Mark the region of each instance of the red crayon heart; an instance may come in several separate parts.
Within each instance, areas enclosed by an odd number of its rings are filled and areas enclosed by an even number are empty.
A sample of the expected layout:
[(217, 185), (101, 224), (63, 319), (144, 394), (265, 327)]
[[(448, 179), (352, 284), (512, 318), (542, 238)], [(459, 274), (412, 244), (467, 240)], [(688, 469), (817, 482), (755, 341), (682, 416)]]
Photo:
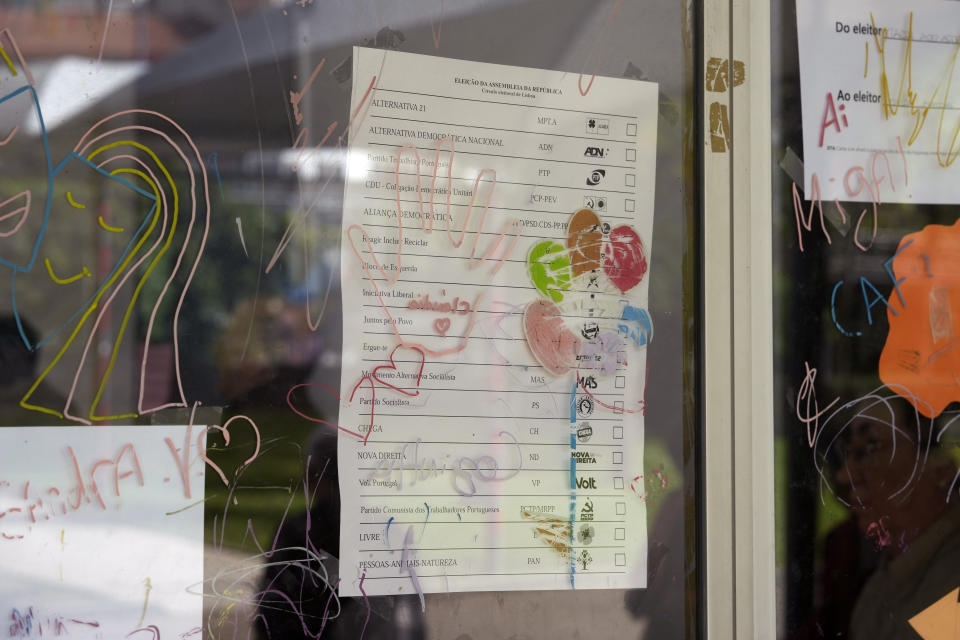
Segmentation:
[[(414, 347), (408, 347), (401, 345), (397, 345), (389, 355), (390, 365), (381, 365), (374, 368), (371, 375), (374, 380), (384, 386), (408, 396), (417, 396), (419, 393), (419, 387), (422, 377), (425, 361), (425, 354), (421, 349)], [(414, 352), (413, 358), (419, 358), (419, 367), (415, 384), (417, 390), (413, 392), (406, 391), (384, 380), (378, 376), (378, 372), (382, 370), (393, 370), (399, 372), (398, 368), (394, 359), (394, 355), (399, 349), (403, 349)], [(416, 365), (416, 361), (411, 361), (411, 363)], [(402, 361), (401, 364), (405, 363), (407, 361)]]
[(445, 336), (450, 327), (451, 323), (450, 319), (445, 317), (435, 319), (433, 324), (434, 328), (439, 335)]

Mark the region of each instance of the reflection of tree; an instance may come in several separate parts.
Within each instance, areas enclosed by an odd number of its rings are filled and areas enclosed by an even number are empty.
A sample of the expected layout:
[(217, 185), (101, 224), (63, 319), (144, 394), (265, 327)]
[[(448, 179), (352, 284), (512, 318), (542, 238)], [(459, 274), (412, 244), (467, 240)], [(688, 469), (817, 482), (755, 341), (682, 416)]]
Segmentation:
[[(225, 186), (226, 198), (221, 198), (214, 178), (210, 178), (214, 184), (211, 190), (212, 216), (211, 229), (204, 254), (187, 294), (181, 314), (180, 327), (181, 354), (185, 383), (197, 391), (196, 398), (207, 404), (223, 404), (218, 388), (218, 373), (213, 364), (215, 357), (213, 350), (228, 322), (245, 322), (234, 315), (241, 300), (258, 293), (265, 298), (289, 290), (287, 275), (282, 268), (270, 276), (262, 275), (259, 258), (261, 238), (265, 246), (272, 246), (280, 236), (285, 218), (283, 209), (266, 211), (253, 205), (230, 201), (230, 189)], [(260, 329), (254, 327), (257, 304), (251, 304), (246, 310), (245, 337)], [(243, 252), (236, 218), (244, 222), (244, 235), (250, 257)], [(142, 332), (149, 317), (147, 309), (140, 309), (138, 316)], [(169, 335), (158, 336), (156, 330), (151, 339), (160, 342), (171, 339)], [(238, 346), (238, 353), (243, 351), (242, 341)], [(261, 231), (260, 220), (265, 225)]]

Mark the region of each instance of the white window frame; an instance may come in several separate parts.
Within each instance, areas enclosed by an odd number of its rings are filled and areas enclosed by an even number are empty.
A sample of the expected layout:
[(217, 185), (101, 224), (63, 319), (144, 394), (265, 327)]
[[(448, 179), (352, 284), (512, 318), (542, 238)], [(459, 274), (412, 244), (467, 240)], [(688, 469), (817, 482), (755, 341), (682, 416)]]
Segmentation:
[[(704, 76), (711, 57), (744, 63), (744, 82), (733, 87), (733, 64), (728, 65), (730, 80), (723, 92), (706, 91), (705, 77), (701, 78), (703, 142), (703, 303), (704, 475), (703, 488), (704, 510), (704, 623), (707, 640), (776, 639), (776, 613), (774, 535), (774, 426), (773, 422), (771, 154), (770, 49), (770, 8), (768, 0), (704, 0), (702, 22)], [(729, 145), (725, 152), (711, 150), (710, 105), (716, 101), (725, 106), (729, 115)]]

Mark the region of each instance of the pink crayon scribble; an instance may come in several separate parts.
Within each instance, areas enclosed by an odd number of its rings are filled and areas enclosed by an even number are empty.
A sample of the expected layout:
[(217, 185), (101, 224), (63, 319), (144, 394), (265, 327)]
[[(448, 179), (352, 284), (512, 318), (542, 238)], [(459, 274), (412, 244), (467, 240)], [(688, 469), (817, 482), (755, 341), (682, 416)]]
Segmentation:
[[(333, 176), (333, 173), (321, 187), (309, 205), (300, 207), (299, 215), (295, 216), (286, 229), (266, 267), (265, 273), (270, 273), (300, 227), (312, 213)], [(351, 119), (345, 126), (345, 130), (338, 138), (335, 148), (341, 149), (345, 138), (352, 134), (354, 126), (359, 126), (365, 118), (371, 100), (376, 93), (378, 75), (374, 75), (371, 80), (359, 104), (353, 113)], [(335, 121), (330, 124), (324, 137), (314, 150), (319, 149), (339, 124)], [(309, 138), (309, 130), (305, 128), (297, 136), (294, 146), (302, 140), (304, 149)], [(363, 115), (358, 122), (357, 117), (363, 109)], [(298, 94), (296, 101), (298, 105), (302, 95)], [(299, 113), (298, 108), (295, 113)]]
[[(186, 132), (170, 118), (153, 111), (135, 109), (118, 112), (95, 123), (80, 139), (74, 149), (75, 154), (92, 159), (101, 151), (123, 143), (124, 139), (111, 146), (103, 143), (105, 138), (127, 136), (129, 131), (140, 131), (153, 135), (179, 155), (189, 179), (189, 206), (180, 206), (190, 215), (180, 215), (180, 228), (186, 231), (178, 242), (179, 252), (154, 302), (147, 327), (141, 363), (136, 412), (129, 415), (141, 415), (169, 407), (187, 406), (181, 375), (179, 353), (179, 315), (188, 289), (203, 253), (209, 228), (209, 197), (206, 174), (196, 146)], [(168, 213), (167, 189), (160, 188), (156, 206), (162, 219), (160, 233), (150, 247), (140, 254), (131, 268), (126, 270), (99, 307), (99, 311), (90, 329), (86, 343), (79, 354), (79, 360), (62, 411), (63, 416), (84, 424), (116, 417), (95, 414), (100, 396), (108, 383), (110, 368), (98, 374), (99, 388), (86, 417), (73, 414), (71, 408), (87, 361), (95, 339), (113, 342), (114, 352), (123, 337), (125, 324), (109, 336), (108, 312), (121, 288), (137, 274), (147, 259), (151, 259), (151, 265), (157, 264), (176, 230)], [(164, 311), (163, 318), (172, 324), (173, 356), (176, 384), (179, 397), (176, 401), (157, 407), (144, 406), (145, 378), (151, 361), (150, 350), (151, 338), (161, 308), (168, 309), (168, 295), (175, 279), (185, 274), (184, 283), (176, 286), (180, 294), (171, 311)], [(158, 179), (145, 157), (115, 153), (104, 160), (98, 159), (100, 167), (121, 160), (132, 160), (159, 187), (167, 183)], [(197, 204), (198, 181), (193, 165), (199, 167), (206, 207)], [(157, 126), (131, 124), (134, 118)], [(135, 302), (140, 292), (141, 281), (132, 294)], [(55, 365), (63, 354), (62, 350), (54, 359)], [(171, 135), (179, 136), (182, 140), (176, 142)], [(29, 394), (20, 403), (25, 404)]]
[(814, 385), (818, 369), (809, 367), (809, 362), (804, 362), (806, 374), (797, 393), (795, 407), (797, 419), (806, 426), (807, 443), (811, 448), (815, 446), (819, 432), (819, 423), (820, 417), (829, 412), (832, 407), (839, 401), (839, 397), (830, 402), (823, 410), (819, 410), (819, 404), (816, 397), (816, 391)]
[[(878, 206), (883, 203), (881, 186), (885, 181), (895, 194), (897, 190), (896, 181), (888, 156), (882, 151), (875, 151), (871, 157), (868, 175), (865, 167), (859, 165), (850, 167), (843, 176), (842, 181), (846, 195), (853, 199), (866, 191), (869, 197), (871, 216), (871, 229), (869, 241), (865, 243), (860, 241), (861, 229), (868, 214), (868, 207), (861, 210), (854, 227), (853, 238), (855, 246), (863, 252), (869, 251), (875, 241), (878, 229)], [(805, 216), (803, 209), (803, 200), (795, 183), (792, 187), (793, 208), (797, 230), (799, 251), (804, 252), (803, 231), (812, 232), (814, 211), (817, 211), (821, 230), (828, 244), (832, 244), (832, 239), (826, 227), (821, 196), (820, 179), (818, 173), (813, 173), (810, 181), (809, 198), (810, 204)], [(907, 165), (899, 135), (897, 141), (902, 160), (904, 186), (908, 185)], [(842, 224), (846, 226), (848, 219), (844, 206), (835, 198), (834, 204)], [(879, 167), (881, 175), (878, 175), (878, 164), (882, 161)], [(831, 183), (838, 178), (830, 178)]]
[(631, 491), (639, 497), (641, 501), (645, 502), (666, 492), (669, 485), (668, 475), (662, 467), (653, 471), (645, 476), (642, 474), (635, 476), (632, 480), (630, 486)]
[[(591, 51), (584, 63), (578, 78), (578, 90), (581, 96), (586, 96), (590, 91), (595, 80), (599, 64), (597, 60), (596, 52), (598, 43), (604, 43), (600, 46), (606, 51), (609, 47), (610, 39), (605, 37), (605, 33), (598, 34), (592, 42)], [(616, 0), (607, 20), (607, 25), (614, 24), (623, 0)], [(583, 83), (584, 76), (583, 69), (592, 61), (593, 70), (585, 89)], [(602, 31), (606, 31), (610, 27), (605, 27)]]
[[(323, 389), (333, 394), (339, 402), (341, 398), (338, 392), (334, 389), (326, 385), (318, 383), (302, 383), (293, 386), (288, 392), (286, 397), (286, 401), (290, 409), (300, 417), (315, 423), (322, 424), (333, 427), (357, 438), (361, 440), (366, 440), (363, 435), (334, 423), (329, 422), (320, 418), (314, 417), (302, 412), (294, 403), (292, 397), (295, 391), (301, 388), (318, 388)], [(356, 391), (357, 387), (355, 387), (354, 392)], [(368, 431), (367, 437), (370, 436)]]
[[(309, 421), (330, 426), (360, 439), (366, 446), (373, 431), (375, 417), (376, 389), (378, 384), (393, 391), (411, 397), (419, 396), (419, 388), (425, 364), (425, 354), (420, 348), (396, 345), (389, 357), (390, 365), (380, 365), (376, 367), (368, 374), (361, 377), (352, 390), (349, 400), (352, 404), (357, 391), (366, 383), (371, 393), (370, 410), (370, 423), (364, 435), (342, 426), (307, 414), (298, 409), (292, 398), (295, 391), (301, 388), (317, 388), (322, 389), (334, 395), (341, 402), (341, 397), (336, 390), (326, 385), (318, 383), (303, 383), (293, 386), (286, 395), (287, 403), (291, 410), (299, 416)], [(398, 387), (380, 377), (379, 372), (389, 370), (398, 371), (397, 363), (411, 363), (418, 366), (414, 391)], [(394, 357), (400, 348), (412, 350), (418, 358), (411, 361), (396, 361)]]
[(890, 517), (884, 516), (877, 521), (870, 524), (867, 529), (866, 535), (873, 543), (876, 550), (878, 551), (891, 545), (891, 534), (886, 526), (886, 522)]
[(432, 16), (430, 19), (431, 32), (434, 44), (436, 49), (439, 49), (440, 39), (443, 24), (444, 4), (444, 0), (440, 0), (440, 8), (438, 20), (437, 19), (436, 29), (434, 23)]
[(221, 468), (210, 460), (206, 455), (204, 444), (204, 437), (207, 431), (214, 429), (218, 430), (223, 434), (225, 446), (229, 445), (231, 439), (229, 429), (230, 425), (236, 420), (245, 420), (254, 433), (255, 439), (255, 445), (253, 453), (236, 469), (235, 474), (239, 474), (247, 466), (256, 459), (260, 452), (261, 442), (261, 437), (259, 429), (254, 421), (246, 415), (235, 415), (226, 421), (223, 426), (215, 425), (205, 428), (198, 434), (197, 443), (200, 458), (216, 472), (226, 486), (230, 485)]
[[(468, 261), (471, 270), (481, 267), (489, 260), (495, 262), (490, 275), (496, 274), (510, 257), (520, 237), (520, 221), (516, 218), (505, 220), (495, 239), (481, 256), (477, 258), (478, 246), (487, 219), (490, 202), (497, 185), (496, 172), (491, 169), (482, 169), (475, 178), (470, 202), (460, 230), (456, 231), (451, 227), (450, 195), (455, 153), (453, 139), (446, 137), (437, 141), (430, 192), (429, 213), (425, 210), (419, 168), (415, 173), (419, 206), (417, 214), (421, 231), (429, 235), (434, 232), (436, 186), (441, 159), (441, 148), (448, 147), (446, 203), (444, 213), (446, 237), (452, 249), (460, 249), (466, 238), (469, 223), (474, 214), (482, 179), (487, 175), (490, 186), (483, 200), (482, 209), (472, 241)], [(405, 347), (416, 348), (432, 356), (441, 356), (459, 352), (465, 348), (474, 328), (482, 293), (471, 304), (464, 329), (458, 332), (459, 341), (454, 347), (433, 349), (421, 342), (409, 341), (400, 331), (384, 297), (380, 284), (368, 265), (369, 264), (387, 287), (397, 283), (403, 270), (404, 227), (402, 215), (397, 214), (397, 249), (391, 257), (395, 263), (390, 270), (381, 262), (373, 248), (370, 236), (361, 224), (350, 225), (347, 232), (351, 247), (369, 284), (373, 289), (378, 300), (399, 343)], [(418, 168), (420, 161), (419, 150), (407, 144), (398, 151), (394, 171), (397, 211), (402, 212), (400, 168), (404, 153), (413, 153)], [(507, 235), (513, 235), (512, 241), (504, 245)], [(357, 247), (358, 240), (362, 242), (365, 252)], [(448, 327), (439, 333), (446, 338)]]
[[(128, 633), (124, 638), (134, 638), (135, 635), (137, 640), (143, 640), (143, 638), (149, 638), (149, 640), (161, 640), (161, 635), (158, 627), (154, 625), (149, 625), (147, 626), (136, 629)], [(145, 636), (142, 634), (149, 634), (149, 636)]]

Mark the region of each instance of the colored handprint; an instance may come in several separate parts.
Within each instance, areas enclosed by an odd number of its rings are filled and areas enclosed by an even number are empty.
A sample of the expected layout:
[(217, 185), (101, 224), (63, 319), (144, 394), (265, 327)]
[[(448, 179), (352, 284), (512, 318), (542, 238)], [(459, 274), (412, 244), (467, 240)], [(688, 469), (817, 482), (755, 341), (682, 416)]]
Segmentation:
[(624, 225), (612, 229), (591, 209), (580, 209), (572, 215), (567, 228), (567, 247), (552, 240), (542, 240), (533, 244), (528, 255), (527, 270), (531, 282), (544, 299), (531, 302), (524, 311), (524, 328), (528, 346), (539, 363), (552, 375), (562, 375), (571, 370), (587, 369), (602, 375), (610, 375), (617, 370), (619, 354), (624, 352), (626, 338), (638, 347), (646, 345), (652, 336), (652, 323), (646, 310), (629, 305), (621, 297), (641, 283), (647, 271), (647, 260), (642, 241), (632, 227)]

